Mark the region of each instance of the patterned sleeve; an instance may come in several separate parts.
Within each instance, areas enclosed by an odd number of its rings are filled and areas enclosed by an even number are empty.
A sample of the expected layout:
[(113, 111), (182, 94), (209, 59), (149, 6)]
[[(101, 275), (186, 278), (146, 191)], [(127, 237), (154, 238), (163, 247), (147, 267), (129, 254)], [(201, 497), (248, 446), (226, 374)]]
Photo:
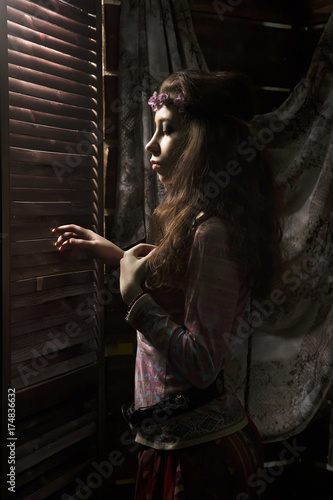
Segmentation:
[(210, 219), (197, 227), (190, 255), (186, 278), (185, 295), (185, 316), (184, 325), (176, 324), (168, 314), (148, 295), (144, 296), (133, 312), (129, 314), (128, 320), (160, 353), (167, 358), (174, 371), (184, 377), (193, 385), (199, 388), (204, 388), (214, 381), (230, 354), (230, 347), (228, 343), (237, 311), (241, 281), (237, 265), (227, 255), (225, 230), (219, 219)]

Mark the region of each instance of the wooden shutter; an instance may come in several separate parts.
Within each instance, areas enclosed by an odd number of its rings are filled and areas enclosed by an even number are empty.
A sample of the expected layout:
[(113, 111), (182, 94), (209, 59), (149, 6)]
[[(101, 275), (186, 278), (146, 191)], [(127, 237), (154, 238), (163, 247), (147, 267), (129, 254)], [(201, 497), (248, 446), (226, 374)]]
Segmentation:
[[(102, 196), (101, 189), (103, 132), (101, 106), (101, 75), (100, 4), (94, 0), (8, 0), (2, 2), (1, 61), (2, 81), (2, 196), (3, 206), (2, 239), (3, 275), (3, 401), (6, 405), (8, 388), (15, 389), (16, 397), (15, 442), (16, 454), (15, 458), (16, 498), (32, 499), (61, 498), (60, 492), (72, 494), (81, 477), (82, 483), (97, 452), (97, 425), (99, 416), (103, 358), (100, 314), (102, 310), (100, 270), (95, 260), (88, 254), (59, 253), (55, 248), (51, 229), (61, 224), (74, 223), (97, 231), (101, 230)], [(3, 480), (2, 498), (10, 498), (9, 485)], [(3, 431), (8, 434), (7, 421)], [(7, 471), (6, 455), (3, 459)]]

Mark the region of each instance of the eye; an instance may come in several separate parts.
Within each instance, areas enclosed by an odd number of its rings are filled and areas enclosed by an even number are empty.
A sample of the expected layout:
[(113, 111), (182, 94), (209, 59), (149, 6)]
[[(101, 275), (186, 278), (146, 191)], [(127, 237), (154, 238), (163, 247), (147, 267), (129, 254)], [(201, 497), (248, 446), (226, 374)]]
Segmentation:
[(163, 135), (170, 135), (173, 131), (173, 129), (169, 126), (164, 126), (162, 130)]

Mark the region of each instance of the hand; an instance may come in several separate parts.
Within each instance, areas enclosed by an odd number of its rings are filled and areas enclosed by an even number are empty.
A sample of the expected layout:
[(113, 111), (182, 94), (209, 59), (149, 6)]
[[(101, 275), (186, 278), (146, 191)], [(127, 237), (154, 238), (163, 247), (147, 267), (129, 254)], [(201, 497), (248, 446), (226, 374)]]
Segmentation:
[(52, 229), (52, 232), (56, 235), (60, 234), (60, 235), (54, 245), (60, 252), (70, 248), (74, 250), (84, 249), (92, 253), (97, 258), (101, 259), (106, 264), (115, 265), (119, 264), (120, 260), (124, 254), (123, 250), (101, 236), (92, 231), (73, 224), (65, 225)]
[(124, 302), (129, 305), (134, 298), (142, 291), (142, 286), (146, 276), (146, 262), (149, 254), (156, 248), (154, 245), (144, 244), (139, 244), (124, 253), (124, 255), (120, 262), (120, 291)]

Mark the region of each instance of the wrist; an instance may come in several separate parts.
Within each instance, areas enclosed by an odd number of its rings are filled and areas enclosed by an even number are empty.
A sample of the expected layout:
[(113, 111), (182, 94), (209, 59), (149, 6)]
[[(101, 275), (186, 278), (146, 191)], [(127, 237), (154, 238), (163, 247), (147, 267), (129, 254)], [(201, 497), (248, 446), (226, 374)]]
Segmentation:
[(134, 287), (124, 293), (122, 299), (123, 297), (124, 302), (129, 306), (133, 303), (134, 303), (136, 299), (144, 293), (142, 287), (137, 286), (139, 287)]

